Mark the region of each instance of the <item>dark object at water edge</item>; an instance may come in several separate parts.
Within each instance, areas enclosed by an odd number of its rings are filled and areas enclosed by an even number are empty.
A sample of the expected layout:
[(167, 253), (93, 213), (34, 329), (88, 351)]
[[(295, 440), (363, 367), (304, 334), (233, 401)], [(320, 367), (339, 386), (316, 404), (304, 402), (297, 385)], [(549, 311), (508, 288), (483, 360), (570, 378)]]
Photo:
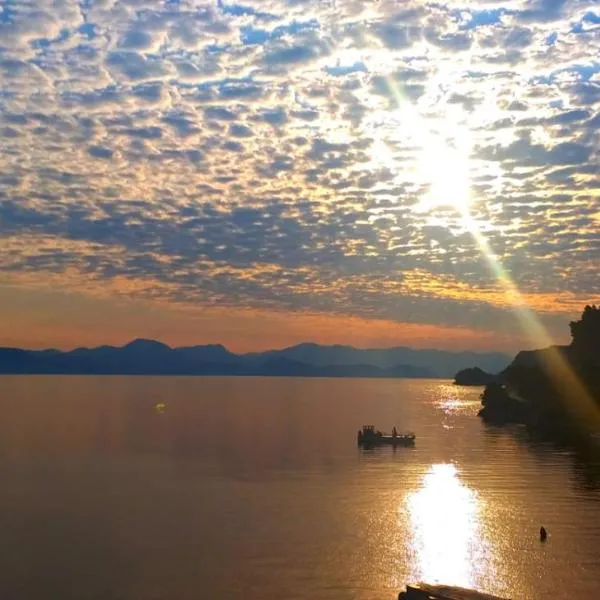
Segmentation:
[(485, 421), (497, 425), (514, 423), (526, 425), (529, 430), (554, 441), (593, 445), (600, 432), (600, 356), (600, 307), (587, 305), (584, 310), (579, 321), (569, 323), (572, 339), (571, 344), (519, 352), (509, 366), (499, 374), (498, 380), (488, 383), (482, 395), (482, 408), (479, 414)]
[(454, 380), (454, 384), (464, 386), (483, 386), (498, 380), (499, 376), (488, 373), (478, 367), (464, 369), (456, 373)]
[(540, 529), (540, 541), (546, 541), (547, 537), (547, 533), (546, 529), (542, 526)]
[(422, 583), (411, 585), (406, 585), (406, 592), (401, 592), (398, 596), (398, 600), (507, 600), (496, 596), (468, 589), (455, 586), (437, 585), (433, 585)]
[(398, 434), (395, 427), (394, 428), (392, 434), (387, 434), (375, 429), (375, 427), (371, 425), (363, 425), (362, 429), (357, 432), (357, 442), (359, 446), (391, 445), (410, 446), (414, 445), (416, 437), (414, 433), (408, 433)]

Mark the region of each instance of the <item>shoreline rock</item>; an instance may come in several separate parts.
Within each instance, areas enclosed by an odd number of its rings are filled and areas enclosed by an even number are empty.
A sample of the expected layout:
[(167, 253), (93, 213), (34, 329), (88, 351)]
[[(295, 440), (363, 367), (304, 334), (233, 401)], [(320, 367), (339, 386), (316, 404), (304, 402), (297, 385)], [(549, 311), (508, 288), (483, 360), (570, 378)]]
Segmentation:
[(553, 346), (538, 350), (520, 352), (509, 366), (493, 381), (489, 382), (481, 396), (482, 407), (478, 414), (487, 422), (498, 424), (519, 423), (553, 438), (578, 432), (584, 436), (597, 435), (600, 431), (600, 307), (586, 306), (580, 321), (571, 322), (572, 341), (569, 346)]
[(455, 385), (468, 386), (483, 386), (491, 383), (497, 381), (498, 376), (486, 372), (478, 367), (474, 367), (461, 370), (455, 375), (454, 382)]

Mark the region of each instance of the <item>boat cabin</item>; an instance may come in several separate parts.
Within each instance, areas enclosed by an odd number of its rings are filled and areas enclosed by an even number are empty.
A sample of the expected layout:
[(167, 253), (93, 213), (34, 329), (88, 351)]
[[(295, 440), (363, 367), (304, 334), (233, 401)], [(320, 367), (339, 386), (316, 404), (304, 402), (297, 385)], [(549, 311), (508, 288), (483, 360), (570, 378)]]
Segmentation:
[(372, 439), (376, 439), (382, 437), (383, 433), (380, 431), (375, 429), (374, 425), (363, 425), (360, 431), (358, 431), (358, 435), (359, 439), (363, 439), (365, 440)]

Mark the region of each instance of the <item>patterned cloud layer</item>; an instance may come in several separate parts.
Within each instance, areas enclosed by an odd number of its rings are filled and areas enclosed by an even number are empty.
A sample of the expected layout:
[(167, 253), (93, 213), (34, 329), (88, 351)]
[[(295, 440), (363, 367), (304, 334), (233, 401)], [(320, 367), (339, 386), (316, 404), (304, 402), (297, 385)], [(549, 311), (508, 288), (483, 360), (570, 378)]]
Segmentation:
[[(10, 0), (0, 5), (0, 265), (3, 281), (27, 289), (43, 284), (88, 295), (138, 298), (169, 305), (345, 315), (406, 323), (491, 329), (507, 326), (514, 302), (525, 303), (550, 323), (576, 313), (597, 295), (600, 258), (600, 12), (597, 3), (580, 0), (446, 1), (392, 0), (254, 0), (243, 5), (226, 2), (103, 0)], [(522, 295), (508, 293), (486, 254), (481, 237), (494, 265), (501, 264)]]

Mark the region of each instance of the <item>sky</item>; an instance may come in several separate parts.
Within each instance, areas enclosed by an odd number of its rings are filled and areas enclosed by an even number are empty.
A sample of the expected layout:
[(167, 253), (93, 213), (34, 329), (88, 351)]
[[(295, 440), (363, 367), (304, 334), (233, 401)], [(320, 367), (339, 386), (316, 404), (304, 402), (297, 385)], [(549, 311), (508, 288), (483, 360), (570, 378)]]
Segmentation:
[(407, 346), (430, 348), (514, 351), (569, 339), (568, 323), (600, 295), (600, 9), (596, 1), (570, 0), (455, 1), (389, 0), (248, 0), (244, 3), (185, 0), (0, 0), (0, 344), (34, 348), (125, 343), (135, 337), (156, 338), (173, 345), (221, 342), (234, 351), (260, 350), (309, 341), (370, 347)]

